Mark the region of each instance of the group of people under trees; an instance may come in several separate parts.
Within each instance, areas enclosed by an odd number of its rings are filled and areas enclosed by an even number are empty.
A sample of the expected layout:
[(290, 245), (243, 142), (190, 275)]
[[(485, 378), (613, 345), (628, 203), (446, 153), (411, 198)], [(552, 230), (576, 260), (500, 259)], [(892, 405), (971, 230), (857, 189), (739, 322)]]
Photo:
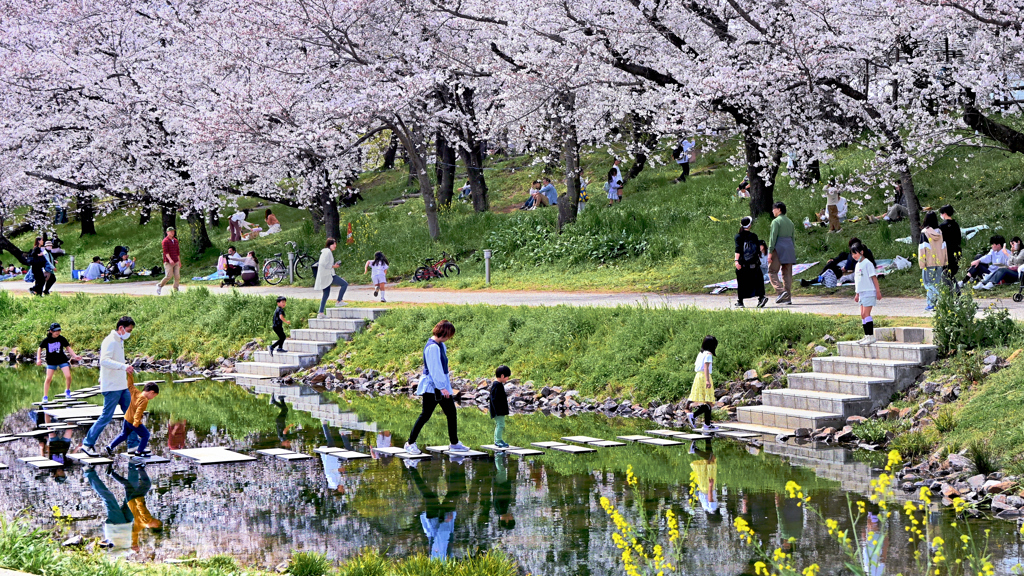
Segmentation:
[[(281, 224), (270, 208), (266, 208), (264, 213), (264, 217), (267, 227), (263, 229), (247, 221), (248, 216), (251, 211), (248, 209), (238, 210), (229, 217), (228, 222), (228, 230), (231, 242), (236, 242), (246, 240), (254, 239), (262, 235), (263, 236), (274, 234), (281, 231)], [(248, 230), (247, 234), (242, 232), (243, 227)]]

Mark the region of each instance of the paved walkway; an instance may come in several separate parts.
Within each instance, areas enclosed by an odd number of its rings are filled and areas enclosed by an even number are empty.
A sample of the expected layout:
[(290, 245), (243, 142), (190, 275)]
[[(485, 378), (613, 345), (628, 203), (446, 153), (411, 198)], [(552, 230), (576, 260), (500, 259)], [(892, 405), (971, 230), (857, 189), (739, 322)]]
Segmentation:
[[(388, 289), (387, 296), (391, 303), (435, 303), (545, 306), (560, 305), (612, 307), (622, 305), (637, 305), (675, 308), (693, 306), (705, 309), (729, 309), (734, 301), (734, 295), (631, 293), (508, 291), (475, 290), (455, 291), (432, 289)], [(776, 306), (773, 297), (765, 308), (807, 313), (859, 315), (858, 305), (853, 302), (851, 290), (848, 297), (828, 296), (795, 296), (792, 306)], [(120, 294), (139, 296), (154, 296), (156, 282), (135, 282), (131, 283), (56, 283), (52, 290), (57, 293)], [(882, 299), (875, 307), (873, 315), (923, 317), (932, 316), (925, 311), (925, 298), (894, 297)], [(245, 293), (268, 295), (284, 295), (290, 298), (319, 299), (321, 294), (309, 287), (275, 286), (262, 285), (238, 289)], [(1015, 304), (1008, 297), (997, 299), (979, 299), (979, 309), (994, 304), (999, 307), (1008, 307), (1016, 320), (1024, 320), (1024, 304)], [(375, 302), (372, 285), (351, 285), (346, 294), (346, 300), (353, 302)], [(1, 282), (0, 289), (13, 292), (26, 293), (30, 284), (23, 282)], [(216, 285), (206, 285), (210, 292), (224, 294), (231, 292), (231, 288), (220, 288)], [(164, 288), (165, 295), (172, 291), (169, 286)], [(333, 288), (331, 298), (335, 296), (337, 288)], [(195, 284), (181, 288), (199, 287)]]

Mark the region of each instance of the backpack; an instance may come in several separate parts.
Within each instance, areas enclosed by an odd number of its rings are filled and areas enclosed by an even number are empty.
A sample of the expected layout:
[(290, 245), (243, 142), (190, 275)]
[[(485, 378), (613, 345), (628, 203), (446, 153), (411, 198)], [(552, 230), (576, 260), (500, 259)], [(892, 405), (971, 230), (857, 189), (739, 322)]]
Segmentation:
[(744, 265), (751, 265), (759, 262), (760, 256), (760, 251), (757, 240), (746, 240), (743, 245), (743, 249), (741, 256)]

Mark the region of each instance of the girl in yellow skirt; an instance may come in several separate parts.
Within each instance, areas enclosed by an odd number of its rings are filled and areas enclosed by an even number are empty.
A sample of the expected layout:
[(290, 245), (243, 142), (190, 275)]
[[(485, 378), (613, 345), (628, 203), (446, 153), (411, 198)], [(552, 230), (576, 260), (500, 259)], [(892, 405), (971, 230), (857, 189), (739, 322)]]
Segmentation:
[(719, 509), (720, 504), (717, 498), (717, 460), (712, 450), (710, 438), (705, 443), (706, 450), (695, 451), (700, 458), (689, 463), (693, 474), (691, 478), (694, 483), (694, 495), (708, 514), (715, 514)]
[(717, 431), (717, 427), (711, 427), (711, 405), (716, 401), (711, 376), (713, 360), (718, 343), (714, 336), (709, 335), (704, 337), (700, 351), (695, 362), (695, 376), (688, 400), (701, 404), (687, 415), (692, 429), (696, 427), (696, 418), (704, 415), (704, 423), (701, 431), (705, 433)]

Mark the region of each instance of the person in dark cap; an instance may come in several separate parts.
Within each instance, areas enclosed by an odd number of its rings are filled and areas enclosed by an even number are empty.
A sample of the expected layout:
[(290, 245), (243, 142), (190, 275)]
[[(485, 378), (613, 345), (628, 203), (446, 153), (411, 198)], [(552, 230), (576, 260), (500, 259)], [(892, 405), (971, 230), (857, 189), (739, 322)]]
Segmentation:
[(959, 271), (959, 261), (962, 250), (962, 235), (960, 227), (954, 218), (955, 210), (950, 204), (940, 207), (939, 214), (943, 222), (939, 225), (939, 229), (942, 234), (942, 238), (946, 245), (947, 263), (945, 267), (945, 278), (947, 282), (956, 287), (956, 277)]

